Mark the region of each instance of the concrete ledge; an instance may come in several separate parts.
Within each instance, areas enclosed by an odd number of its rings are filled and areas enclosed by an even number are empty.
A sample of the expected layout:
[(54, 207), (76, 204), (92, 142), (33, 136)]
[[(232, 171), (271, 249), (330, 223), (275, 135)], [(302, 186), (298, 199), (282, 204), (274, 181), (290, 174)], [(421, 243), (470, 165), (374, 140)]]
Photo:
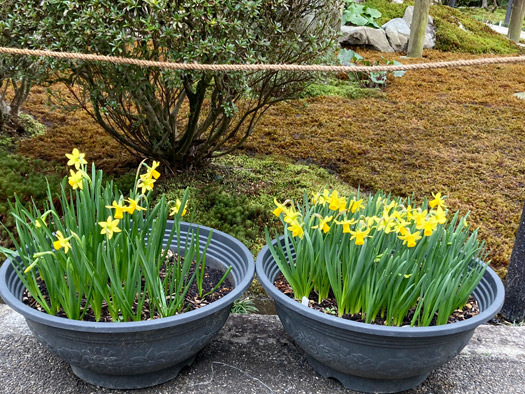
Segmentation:
[[(132, 391), (137, 394), (156, 393), (202, 393), (206, 394), (237, 393), (352, 393), (336, 381), (323, 379), (313, 371), (302, 352), (285, 333), (277, 316), (249, 315), (232, 315), (218, 337), (200, 353), (192, 366), (183, 370), (176, 379), (154, 388)], [(459, 356), (441, 368), (433, 372), (423, 384), (406, 394), (439, 393), (523, 393), (525, 385), (525, 327), (500, 327), (484, 325), (477, 329), (470, 343)], [(125, 391), (103, 389), (83, 382), (72, 373), (70, 367), (51, 354), (33, 338), (22, 317), (4, 305), (0, 305), (0, 393), (19, 394), (69, 393), (73, 394), (120, 393)]]

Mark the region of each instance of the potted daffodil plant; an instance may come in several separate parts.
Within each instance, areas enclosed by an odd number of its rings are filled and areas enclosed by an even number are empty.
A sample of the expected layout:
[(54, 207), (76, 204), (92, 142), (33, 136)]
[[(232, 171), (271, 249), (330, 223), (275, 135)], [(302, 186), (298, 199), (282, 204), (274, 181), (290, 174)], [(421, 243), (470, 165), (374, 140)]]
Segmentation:
[[(282, 203), (275, 201), (274, 214), (282, 220), (284, 232), (272, 239), (266, 231), (267, 245), (257, 257), (257, 275), (262, 285), (275, 300), (278, 313), (285, 328), (307, 354), (312, 365), (322, 376), (338, 378), (347, 388), (367, 392), (395, 392), (408, 389), (422, 382), (430, 371), (452, 358), (466, 345), (476, 326), (492, 318), (503, 305), (503, 287), (500, 280), (484, 261), (486, 256), (483, 243), (478, 240), (478, 231), (469, 229), (467, 217), (449, 213), (445, 203), (445, 197), (438, 193), (418, 206), (412, 199), (395, 198), (380, 192), (365, 198), (359, 192), (348, 197), (341, 196), (336, 190), (324, 190), (298, 203), (288, 200)], [(479, 307), (479, 314), (473, 313)]]
[(175, 377), (183, 366), (190, 364), (198, 351), (206, 345), (224, 324), (234, 299), (241, 295), (251, 281), (253, 274), (253, 257), (244, 245), (229, 235), (206, 227), (183, 222), (181, 218), (187, 214), (188, 189), (180, 199), (168, 202), (162, 195), (154, 205), (151, 193), (161, 175), (159, 162), (139, 164), (132, 190), (124, 195), (112, 182), (104, 183), (102, 172), (93, 164), (89, 167), (84, 153), (76, 149), (66, 155), (69, 174), (62, 183), (60, 193), (55, 197), (49, 189), (46, 205), (41, 208), (34, 203), (28, 206), (16, 199), (10, 208), (16, 223), (16, 235), (10, 234), (16, 250), (0, 249), (8, 258), (0, 270), (0, 294), (8, 305), (24, 315), (29, 326), (38, 339), (70, 364), (77, 375), (90, 383), (113, 388), (134, 388), (154, 385)]

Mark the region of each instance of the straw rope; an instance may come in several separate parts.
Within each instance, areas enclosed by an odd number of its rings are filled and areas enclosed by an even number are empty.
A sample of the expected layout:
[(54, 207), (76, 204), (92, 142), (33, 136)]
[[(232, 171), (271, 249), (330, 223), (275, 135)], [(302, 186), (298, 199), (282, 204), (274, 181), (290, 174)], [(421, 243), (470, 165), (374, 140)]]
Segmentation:
[(143, 60), (139, 59), (90, 54), (51, 51), (47, 50), (36, 50), (0, 47), (0, 53), (6, 54), (51, 57), (75, 60), (107, 62), (121, 64), (128, 64), (146, 67), (157, 67), (167, 69), (187, 70), (210, 71), (260, 71), (264, 70), (279, 71), (301, 71), (324, 72), (345, 72), (394, 71), (404, 71), (424, 69), (447, 68), (496, 64), (525, 62), (525, 56), (497, 57), (466, 60), (445, 61), (441, 62), (398, 65), (358, 66), (301, 65), (291, 64), (212, 64), (180, 63), (160, 61)]

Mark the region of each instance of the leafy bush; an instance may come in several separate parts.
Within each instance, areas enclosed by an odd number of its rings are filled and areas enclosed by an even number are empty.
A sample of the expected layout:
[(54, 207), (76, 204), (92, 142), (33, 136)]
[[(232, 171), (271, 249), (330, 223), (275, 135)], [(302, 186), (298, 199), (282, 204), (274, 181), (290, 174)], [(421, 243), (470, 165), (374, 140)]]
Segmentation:
[(345, 6), (343, 13), (342, 20), (342, 24), (345, 25), (347, 24), (357, 26), (367, 26), (371, 27), (380, 28), (380, 25), (376, 21), (376, 19), (381, 17), (382, 13), (375, 9), (362, 4), (358, 4), (353, 0), (344, 0)]
[[(268, 63), (323, 63), (325, 55), (334, 45), (338, 22), (336, 0), (264, 0), (216, 1), (190, 0), (186, 1), (160, 0), (71, 1), (65, 0), (15, 2), (8, 0), (0, 0), (0, 5), (8, 15), (0, 24), (0, 29), (11, 31), (12, 45), (69, 51), (188, 63), (239, 64)], [(311, 73), (263, 71), (259, 72), (216, 72), (165, 70), (107, 63), (79, 62), (74, 65), (62, 60), (48, 60), (49, 64), (69, 88), (75, 104), (83, 108), (111, 135), (127, 148), (175, 167), (192, 165), (219, 150), (232, 151), (245, 140), (264, 111), (272, 104), (297, 96), (304, 84), (316, 76)], [(235, 145), (224, 147), (237, 136)]]
[[(46, 70), (43, 66), (42, 60), (35, 60), (34, 58), (18, 56), (2, 55), (0, 58), (0, 131), (2, 131), (5, 122), (9, 116), (16, 118), (22, 106), (27, 99), (29, 95), (32, 85), (37, 82), (42, 82), (46, 76)], [(4, 25), (0, 22), (0, 46), (9, 46), (11, 38), (10, 31), (8, 25)], [(8, 18), (8, 8), (3, 5), (4, 1), (0, 1), (0, 21)]]

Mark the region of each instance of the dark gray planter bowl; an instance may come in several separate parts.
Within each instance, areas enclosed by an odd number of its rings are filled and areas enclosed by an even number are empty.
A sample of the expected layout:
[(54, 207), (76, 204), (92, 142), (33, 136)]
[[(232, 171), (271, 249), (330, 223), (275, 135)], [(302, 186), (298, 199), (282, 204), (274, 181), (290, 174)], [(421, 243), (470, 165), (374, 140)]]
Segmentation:
[[(156, 385), (176, 377), (182, 368), (192, 363), (196, 355), (221, 329), (229, 315), (232, 304), (249, 286), (254, 274), (254, 264), (253, 257), (248, 248), (235, 238), (218, 230), (214, 230), (208, 250), (206, 263), (211, 266), (222, 267), (225, 271), (229, 264), (233, 267), (229, 277), (236, 287), (229, 294), (205, 307), (178, 315), (149, 321), (118, 323), (103, 323), (76, 321), (49, 315), (30, 308), (21, 301), (24, 287), (8, 259), (0, 269), (0, 295), (9, 306), (24, 316), (29, 327), (38, 340), (71, 366), (75, 375), (92, 384), (110, 388), (131, 389)], [(200, 244), (203, 248), (211, 228), (181, 223), (181, 233), (187, 234), (189, 228), (199, 228)], [(172, 220), (167, 225), (172, 227)]]
[(480, 305), (481, 314), (464, 321), (435, 327), (391, 327), (368, 324), (341, 319), (309, 308), (283, 294), (272, 284), (280, 271), (267, 246), (257, 255), (256, 270), (258, 280), (275, 302), (278, 315), (286, 331), (305, 352), (313, 368), (325, 378), (331, 377), (337, 379), (347, 388), (364, 392), (391, 393), (410, 389), (422, 383), (431, 371), (444, 364), (458, 354), (467, 344), (477, 326), (491, 319), (501, 309), (504, 299), (504, 289), (501, 281), (494, 271), (488, 268), (474, 293)]

